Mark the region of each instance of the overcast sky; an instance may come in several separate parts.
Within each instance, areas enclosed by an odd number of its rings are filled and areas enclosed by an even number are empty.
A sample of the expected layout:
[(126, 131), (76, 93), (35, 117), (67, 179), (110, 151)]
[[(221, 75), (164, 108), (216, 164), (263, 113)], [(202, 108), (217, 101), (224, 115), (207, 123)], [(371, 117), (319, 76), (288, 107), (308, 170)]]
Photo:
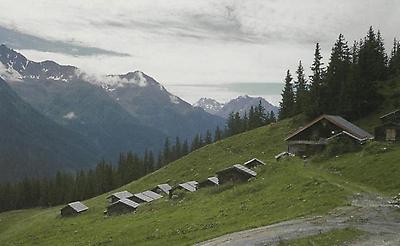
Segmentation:
[(286, 68), (295, 68), (300, 58), (308, 68), (311, 63), (315, 43), (320, 42), (326, 58), (332, 45), (339, 33), (343, 33), (349, 41), (363, 37), (370, 25), (381, 30), (389, 47), (395, 35), (400, 37), (400, 0), (304, 0), (300, 1), (288, 0), (139, 0), (132, 1), (126, 0), (92, 0), (88, 1), (76, 0), (0, 0), (1, 5), (0, 32), (0, 41), (20, 50), (31, 59), (38, 60), (51, 59), (61, 63), (73, 64), (89, 72), (105, 74), (141, 70), (165, 84), (231, 83), (238, 82), (282, 82)]

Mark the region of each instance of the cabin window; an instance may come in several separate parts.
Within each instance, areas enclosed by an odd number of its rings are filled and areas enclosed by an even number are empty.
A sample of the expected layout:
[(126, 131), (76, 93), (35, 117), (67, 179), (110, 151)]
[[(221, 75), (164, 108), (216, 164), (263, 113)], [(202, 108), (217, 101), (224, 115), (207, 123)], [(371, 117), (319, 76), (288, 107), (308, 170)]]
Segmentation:
[(396, 139), (396, 129), (388, 128), (390, 129), (386, 129), (386, 140), (389, 141), (395, 141)]

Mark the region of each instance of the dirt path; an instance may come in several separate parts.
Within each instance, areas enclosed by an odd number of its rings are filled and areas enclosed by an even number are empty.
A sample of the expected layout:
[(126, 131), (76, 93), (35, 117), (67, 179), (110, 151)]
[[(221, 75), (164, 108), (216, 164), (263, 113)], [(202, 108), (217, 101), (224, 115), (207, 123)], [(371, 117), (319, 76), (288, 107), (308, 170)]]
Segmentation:
[(351, 227), (367, 232), (367, 235), (354, 242), (352, 245), (400, 245), (400, 214), (399, 210), (388, 204), (389, 199), (380, 197), (376, 195), (364, 194), (356, 194), (352, 199), (352, 205), (347, 207), (342, 207), (335, 209), (325, 216), (321, 216), (311, 217), (287, 221), (259, 228), (229, 234), (198, 244), (203, 246), (226, 245), (242, 246), (245, 245), (277, 245), (283, 240), (291, 240), (306, 237), (333, 230)]

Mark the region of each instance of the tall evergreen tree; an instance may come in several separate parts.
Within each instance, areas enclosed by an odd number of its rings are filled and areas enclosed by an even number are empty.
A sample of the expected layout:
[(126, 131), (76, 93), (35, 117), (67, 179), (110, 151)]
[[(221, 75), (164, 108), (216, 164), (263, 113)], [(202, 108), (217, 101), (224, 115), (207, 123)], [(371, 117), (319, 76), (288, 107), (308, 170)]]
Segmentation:
[(222, 138), (222, 132), (219, 127), (220, 126), (217, 126), (215, 131), (214, 138), (214, 142), (220, 141)]
[(351, 61), (350, 50), (348, 46), (347, 42), (342, 34), (340, 34), (332, 50), (324, 86), (323, 87), (321, 102), (322, 110), (325, 113), (335, 114), (339, 114), (343, 111), (347, 111), (347, 107), (350, 99), (346, 93), (346, 85), (349, 81), (348, 77), (351, 66)]
[(280, 103), (279, 115), (279, 119), (284, 119), (293, 116), (295, 107), (295, 97), (293, 89), (293, 85), (292, 81), (293, 79), (291, 75), (289, 70), (288, 69), (285, 80), (285, 85), (282, 94), (282, 100)]
[(304, 72), (304, 69), (301, 61), (299, 61), (297, 72), (296, 70), (297, 78), (294, 83), (295, 93), (295, 114), (303, 113), (304, 112), (307, 105), (307, 101), (308, 93), (307, 83)]
[(316, 117), (322, 113), (321, 103), (322, 97), (321, 92), (322, 94), (322, 90), (324, 75), (324, 71), (321, 52), (320, 46), (317, 42), (314, 54), (314, 59), (313, 63), (311, 67), (312, 75), (308, 78), (310, 78), (310, 83), (309, 96), (307, 102), (308, 106), (306, 112), (309, 117)]

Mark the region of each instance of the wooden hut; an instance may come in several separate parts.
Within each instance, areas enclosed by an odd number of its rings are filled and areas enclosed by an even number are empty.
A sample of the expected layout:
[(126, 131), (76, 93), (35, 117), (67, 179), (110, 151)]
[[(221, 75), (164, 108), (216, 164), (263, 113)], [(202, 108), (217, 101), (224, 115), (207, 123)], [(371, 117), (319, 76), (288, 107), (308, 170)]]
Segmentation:
[(218, 186), (219, 184), (219, 179), (216, 177), (210, 177), (205, 180), (199, 183), (198, 186), (200, 188), (212, 186)]
[(262, 161), (256, 158), (254, 158), (244, 163), (243, 166), (244, 166), (251, 169), (252, 168), (254, 168), (258, 166), (264, 165), (266, 164)]
[(374, 136), (343, 118), (339, 116), (331, 115), (322, 115), (290, 135), (285, 140), (288, 145), (288, 152), (296, 155), (305, 156), (309, 155), (322, 150), (332, 140), (341, 137), (351, 138), (355, 143), (363, 143), (366, 141), (374, 138)]
[(375, 128), (375, 139), (378, 140), (383, 141), (396, 142), (400, 140), (400, 109), (393, 111), (380, 117), (381, 123), (381, 125)]
[(122, 192), (117, 192), (112, 194), (105, 199), (108, 199), (113, 203), (119, 200), (127, 198), (127, 199), (131, 199), (129, 198), (133, 197), (133, 194), (127, 191), (120, 191)]
[(88, 210), (88, 207), (81, 202), (80, 201), (76, 201), (76, 202), (69, 203), (69, 204), (62, 208), (60, 212), (61, 212), (61, 216), (65, 217), (66, 216), (72, 216), (77, 215)]
[(130, 198), (129, 199), (135, 202), (140, 204), (141, 203), (146, 203), (150, 202), (154, 200), (153, 198), (146, 195), (142, 192), (143, 193), (137, 193), (135, 194)]
[(196, 181), (188, 181), (190, 182), (182, 183), (181, 183), (172, 188), (169, 193), (169, 197), (171, 198), (176, 191), (181, 190), (185, 191), (194, 192), (198, 189), (198, 182)]
[(242, 182), (247, 181), (251, 178), (256, 177), (257, 173), (242, 165), (238, 164), (237, 164), (230, 167), (217, 172), (217, 176), (219, 180), (219, 184), (223, 184), (229, 182)]
[(145, 191), (141, 193), (153, 199), (154, 200), (156, 200), (162, 198), (163, 196), (155, 192), (151, 191)]
[(107, 215), (116, 215), (134, 212), (139, 206), (139, 204), (129, 199), (125, 198), (118, 200), (107, 207)]
[(161, 194), (165, 194), (169, 195), (169, 193), (172, 188), (170, 185), (165, 183), (166, 184), (160, 184), (153, 188), (151, 191), (155, 192), (161, 195)]

